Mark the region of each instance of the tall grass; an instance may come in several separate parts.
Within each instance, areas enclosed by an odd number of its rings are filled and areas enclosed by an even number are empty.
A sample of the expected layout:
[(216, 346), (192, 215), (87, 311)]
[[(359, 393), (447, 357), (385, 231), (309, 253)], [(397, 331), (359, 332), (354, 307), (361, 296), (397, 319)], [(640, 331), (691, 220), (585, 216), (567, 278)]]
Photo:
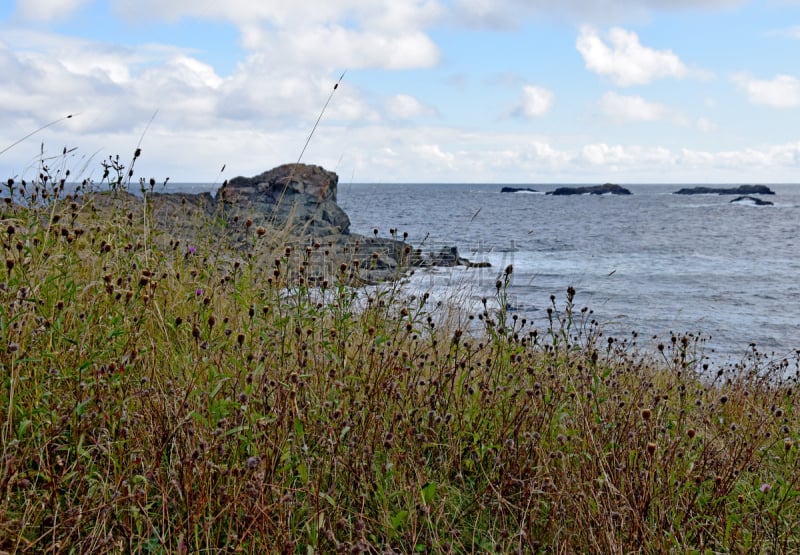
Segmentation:
[(551, 301), (548, 320), (533, 323), (505, 311), (512, 267), (500, 273), (494, 298), (467, 320), (480, 325), (465, 330), (456, 318), (441, 317), (426, 295), (408, 297), (396, 283), (360, 289), (352, 284), (367, 262), (341, 261), (329, 277), (310, 283), (311, 261), (326, 246), (276, 246), (271, 230), (250, 233), (246, 248), (233, 250), (214, 240), (219, 222), (206, 221), (206, 240), (179, 241), (147, 211), (132, 211), (113, 190), (131, 176), (111, 163), (107, 177), (113, 191), (74, 199), (60, 194), (63, 183), (43, 175), (33, 183), (8, 183), (0, 230), (4, 259), (0, 279), (0, 412), (3, 416), (0, 468), (0, 551), (27, 553), (631, 553), (787, 553), (800, 551), (800, 465), (798, 446), (797, 360), (769, 364), (757, 354), (740, 367), (703, 368), (696, 336), (673, 336), (652, 353), (602, 334), (588, 309), (574, 306), (574, 289)]

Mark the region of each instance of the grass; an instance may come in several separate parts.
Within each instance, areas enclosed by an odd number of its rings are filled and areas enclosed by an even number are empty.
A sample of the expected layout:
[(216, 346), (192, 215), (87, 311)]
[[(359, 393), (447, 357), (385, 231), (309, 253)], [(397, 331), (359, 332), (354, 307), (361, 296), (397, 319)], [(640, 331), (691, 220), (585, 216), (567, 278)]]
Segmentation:
[(484, 310), (460, 318), (446, 315), (425, 296), (408, 297), (396, 283), (354, 288), (352, 277), (367, 263), (345, 262), (312, 286), (305, 277), (320, 245), (278, 247), (272, 230), (250, 234), (247, 249), (230, 250), (215, 239), (214, 223), (194, 244), (178, 240), (152, 222), (148, 210), (134, 212), (113, 197), (131, 177), (117, 160), (104, 178), (112, 192), (103, 205), (62, 197), (63, 181), (44, 172), (34, 183), (8, 183), (0, 230), (4, 261), (0, 274), (0, 439), (0, 552), (41, 553), (784, 553), (800, 551), (797, 361), (768, 361), (755, 351), (743, 364), (716, 369), (702, 365), (702, 338), (675, 335), (653, 352), (604, 335), (587, 308), (574, 306), (574, 289), (552, 302), (548, 321), (530, 322), (504, 311), (513, 268), (503, 271)]

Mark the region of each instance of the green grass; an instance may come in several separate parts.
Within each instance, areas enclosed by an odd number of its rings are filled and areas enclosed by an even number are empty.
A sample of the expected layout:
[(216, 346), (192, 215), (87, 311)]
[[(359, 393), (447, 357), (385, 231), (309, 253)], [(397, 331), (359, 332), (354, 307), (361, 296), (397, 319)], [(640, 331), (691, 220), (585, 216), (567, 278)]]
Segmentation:
[[(717, 369), (703, 367), (702, 338), (676, 335), (652, 352), (637, 346), (635, 336), (623, 341), (605, 337), (587, 309), (573, 306), (574, 290), (552, 301), (549, 321), (531, 322), (486, 308), (462, 330), (426, 297), (406, 297), (396, 283), (353, 288), (356, 263), (333, 266), (326, 280), (309, 287), (305, 276), (322, 247), (275, 247), (274, 233), (253, 234), (246, 249), (228, 250), (209, 232), (194, 243), (181, 242), (148, 221), (149, 213), (106, 201), (102, 210), (55, 195), (60, 184), (41, 179), (25, 185), (29, 206), (3, 202), (0, 234), (5, 262), (0, 270), (0, 436), (0, 552), (61, 553), (515, 553), (787, 553), (800, 551), (800, 468), (795, 361), (767, 361), (757, 353), (741, 365)], [(496, 305), (503, 307), (512, 269), (498, 280)]]

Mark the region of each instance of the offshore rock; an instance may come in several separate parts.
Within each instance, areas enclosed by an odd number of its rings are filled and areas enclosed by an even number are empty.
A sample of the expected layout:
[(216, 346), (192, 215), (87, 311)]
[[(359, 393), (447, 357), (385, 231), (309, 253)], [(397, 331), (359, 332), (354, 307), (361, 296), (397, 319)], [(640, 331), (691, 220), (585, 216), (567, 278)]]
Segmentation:
[(738, 187), (723, 188), (699, 186), (701, 187), (683, 188), (673, 193), (674, 194), (690, 195), (705, 194), (734, 195), (750, 195), (757, 194), (774, 195), (775, 193), (769, 187), (762, 185), (742, 185)]
[(528, 187), (521, 187), (505, 186), (501, 188), (501, 193), (535, 193), (540, 192), (535, 189)]
[(585, 194), (600, 195), (607, 194), (624, 195), (628, 195), (632, 194), (629, 190), (616, 184), (606, 183), (605, 184), (596, 186), (568, 187), (560, 187), (546, 194), (557, 196), (570, 195), (581, 195)]
[(731, 203), (740, 204), (752, 205), (759, 206), (772, 206), (775, 204), (773, 202), (764, 200), (760, 198), (749, 196), (740, 196), (730, 201)]

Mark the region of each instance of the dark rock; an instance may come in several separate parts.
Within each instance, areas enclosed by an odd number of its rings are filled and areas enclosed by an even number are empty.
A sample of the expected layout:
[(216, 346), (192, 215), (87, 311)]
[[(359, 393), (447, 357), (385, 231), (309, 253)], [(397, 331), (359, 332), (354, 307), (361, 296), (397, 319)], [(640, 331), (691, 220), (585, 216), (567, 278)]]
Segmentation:
[(456, 245), (449, 247), (444, 247), (436, 251), (425, 253), (420, 249), (414, 249), (412, 259), (413, 266), (428, 267), (446, 267), (465, 266), (469, 268), (482, 268), (491, 267), (490, 263), (485, 261), (477, 262), (472, 262), (468, 259), (461, 256)]
[(697, 187), (683, 188), (673, 193), (675, 194), (690, 195), (707, 194), (730, 195), (750, 195), (757, 194), (774, 195), (775, 193), (769, 187), (762, 185), (742, 185), (738, 187), (707, 187), (703, 186)]
[(519, 192), (532, 193), (537, 193), (538, 191), (532, 188), (526, 187), (521, 187), (503, 186), (500, 192), (503, 193), (515, 193)]
[(229, 181), (218, 193), (226, 217), (245, 214), (252, 219), (254, 225), (266, 225), (288, 231), (293, 235), (327, 237), (349, 234), (350, 218), (336, 203), (338, 176), (318, 166), (302, 164), (285, 164), (251, 178), (237, 177)]
[(748, 196), (740, 196), (730, 201), (731, 203), (752, 204), (759, 206), (771, 206), (775, 204), (773, 202), (764, 200), (756, 197)]
[(628, 195), (632, 194), (629, 190), (616, 184), (606, 183), (606, 184), (595, 186), (571, 187), (560, 187), (546, 194), (557, 196), (592, 194), (595, 195), (611, 194), (620, 195)]

